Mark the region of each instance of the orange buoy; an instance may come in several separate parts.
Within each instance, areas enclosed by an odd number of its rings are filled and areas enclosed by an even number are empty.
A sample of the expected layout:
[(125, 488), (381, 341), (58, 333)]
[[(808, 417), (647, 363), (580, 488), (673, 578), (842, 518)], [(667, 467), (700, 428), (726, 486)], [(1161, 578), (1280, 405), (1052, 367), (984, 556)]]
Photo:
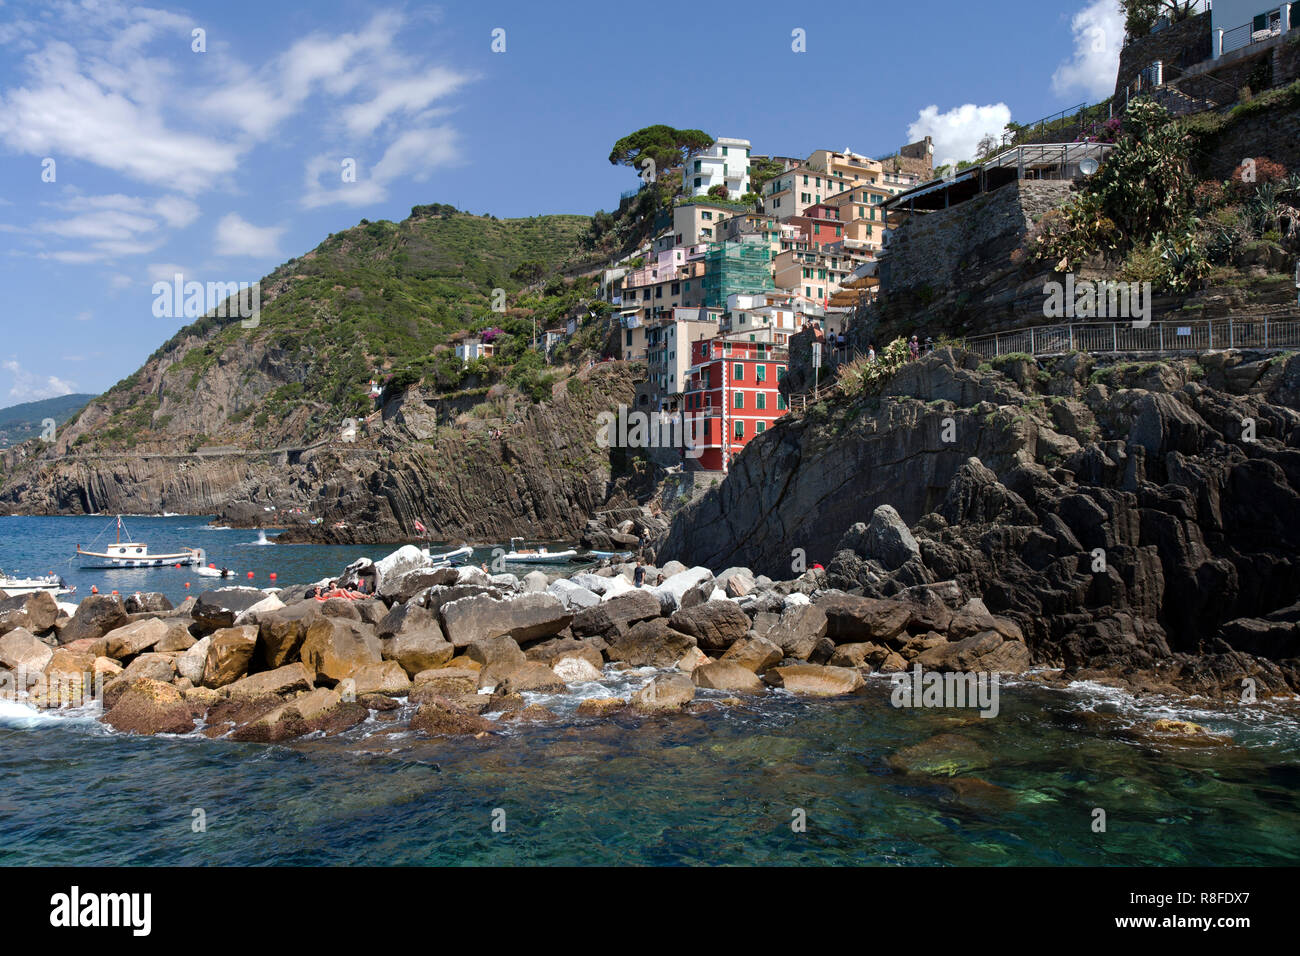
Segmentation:
[(98, 594), (99, 592), (97, 586), (92, 585), (91, 592), (93, 594)]
[(216, 567), (215, 563), (209, 563), (208, 568), (212, 569), (216, 569)]
[(117, 596), (120, 594), (119, 593), (116, 589), (111, 592), (113, 596)]
[(188, 590), (191, 586), (189, 582), (186, 582), (183, 586)]
[(247, 573), (248, 580), (252, 580), (254, 577), (254, 572), (251, 571)]
[(277, 574), (273, 572), (269, 575), (270, 580), (274, 581), (277, 580)]

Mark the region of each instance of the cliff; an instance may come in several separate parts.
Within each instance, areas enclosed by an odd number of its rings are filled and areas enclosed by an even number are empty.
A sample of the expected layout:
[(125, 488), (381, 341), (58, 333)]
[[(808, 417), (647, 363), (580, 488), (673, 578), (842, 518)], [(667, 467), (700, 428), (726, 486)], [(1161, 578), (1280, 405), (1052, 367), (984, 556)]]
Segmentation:
[[(943, 349), (903, 368), (877, 397), (831, 400), (780, 422), (745, 448), (725, 482), (676, 516), (657, 557), (713, 567), (744, 565), (779, 579), (804, 564), (824, 563), (831, 585), (871, 596), (889, 596), (915, 585), (952, 579), (1022, 627), (1037, 661), (1075, 669), (1161, 670), (1161, 680), (1220, 688), (1246, 674), (1277, 688), (1300, 688), (1300, 609), (1300, 357), (1213, 353), (1194, 360), (1099, 365), (1080, 353), (1040, 365), (1022, 356), (991, 366), (967, 352)], [(896, 508), (902, 526), (891, 533), (906, 546), (881, 549), (866, 530), (883, 504)]]

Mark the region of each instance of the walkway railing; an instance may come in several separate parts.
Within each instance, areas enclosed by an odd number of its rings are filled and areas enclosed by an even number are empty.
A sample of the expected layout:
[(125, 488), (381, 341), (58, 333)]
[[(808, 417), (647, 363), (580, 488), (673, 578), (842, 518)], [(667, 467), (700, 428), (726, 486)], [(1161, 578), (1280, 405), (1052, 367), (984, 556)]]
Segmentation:
[(1218, 349), (1300, 349), (1300, 316), (1286, 316), (1280, 318), (1171, 320), (1153, 321), (1145, 327), (1135, 327), (1133, 322), (1100, 322), (1042, 326), (970, 337), (963, 340), (964, 347), (986, 358), (1022, 352), (1034, 356), (1060, 355), (1073, 351), (1096, 353), (1161, 353), (1200, 352)]

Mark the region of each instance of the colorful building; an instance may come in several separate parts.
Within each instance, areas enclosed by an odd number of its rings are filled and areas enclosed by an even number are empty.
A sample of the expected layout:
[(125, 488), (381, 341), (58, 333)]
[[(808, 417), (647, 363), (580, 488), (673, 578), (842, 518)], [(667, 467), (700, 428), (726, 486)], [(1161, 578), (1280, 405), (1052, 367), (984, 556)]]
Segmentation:
[(693, 468), (712, 471), (726, 471), (734, 458), (749, 441), (765, 432), (787, 409), (785, 398), (777, 388), (787, 369), (788, 355), (786, 348), (765, 342), (738, 341), (716, 338), (691, 343), (691, 363), (688, 384), (683, 396), (683, 411), (687, 432), (697, 455), (683, 458)]
[(729, 296), (735, 293), (756, 293), (774, 289), (771, 270), (772, 254), (771, 244), (760, 236), (747, 235), (736, 241), (721, 242), (710, 245), (704, 257), (703, 288), (703, 300), (700, 304), (714, 308), (724, 308)]
[(687, 196), (705, 196), (711, 187), (725, 185), (730, 199), (739, 199), (749, 191), (750, 156), (751, 144), (747, 139), (719, 138), (706, 150), (687, 161), (682, 171), (683, 191)]

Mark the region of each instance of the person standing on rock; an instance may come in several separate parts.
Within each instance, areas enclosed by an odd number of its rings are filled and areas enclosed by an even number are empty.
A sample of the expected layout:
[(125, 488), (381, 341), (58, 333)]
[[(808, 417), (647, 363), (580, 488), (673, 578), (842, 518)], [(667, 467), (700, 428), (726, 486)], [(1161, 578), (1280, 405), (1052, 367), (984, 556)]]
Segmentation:
[(874, 363), (876, 360), (876, 351), (874, 347), (874, 343), (870, 343), (868, 349), (867, 358), (868, 362)]
[(919, 342), (917, 336), (913, 335), (909, 341), (908, 346), (911, 360), (916, 361), (919, 357)]
[(634, 586), (638, 588), (643, 587), (646, 571), (643, 558), (638, 557), (635, 569), (633, 575)]

